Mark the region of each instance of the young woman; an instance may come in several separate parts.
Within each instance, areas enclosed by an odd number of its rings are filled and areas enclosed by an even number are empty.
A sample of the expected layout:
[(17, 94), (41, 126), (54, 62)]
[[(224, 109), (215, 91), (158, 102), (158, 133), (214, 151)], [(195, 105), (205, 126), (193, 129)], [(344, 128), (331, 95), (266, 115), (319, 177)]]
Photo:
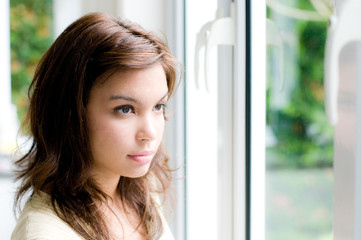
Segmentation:
[(177, 64), (165, 43), (156, 36), (137, 25), (101, 13), (94, 13), (85, 16), (71, 24), (57, 39), (45, 54), (39, 64), (29, 91), (30, 101), (27, 124), (33, 143), (27, 154), (15, 163), (19, 168), (18, 179), (22, 180), (17, 193), (17, 205), (25, 195), (31, 194), (21, 214), (12, 236), (12, 240), (41, 239), (158, 239), (167, 240), (173, 238), (163, 217), (160, 196), (165, 194), (170, 184), (171, 177), (168, 165), (168, 159), (161, 146), (165, 117), (165, 106), (175, 87), (177, 72)]

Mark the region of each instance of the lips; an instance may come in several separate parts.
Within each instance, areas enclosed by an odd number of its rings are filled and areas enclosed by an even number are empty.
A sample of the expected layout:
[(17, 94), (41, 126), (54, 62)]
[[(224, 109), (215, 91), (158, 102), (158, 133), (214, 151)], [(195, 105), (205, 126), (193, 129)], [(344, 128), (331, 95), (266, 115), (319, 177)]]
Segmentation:
[(148, 163), (152, 161), (154, 152), (152, 151), (147, 151), (143, 152), (135, 154), (128, 154), (127, 157), (134, 161), (139, 163), (144, 164)]

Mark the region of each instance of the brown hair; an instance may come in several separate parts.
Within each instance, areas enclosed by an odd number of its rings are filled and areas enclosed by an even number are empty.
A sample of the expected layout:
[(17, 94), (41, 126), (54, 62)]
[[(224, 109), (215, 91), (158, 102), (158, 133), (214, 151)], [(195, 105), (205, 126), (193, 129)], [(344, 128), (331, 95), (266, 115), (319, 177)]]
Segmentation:
[[(29, 89), (30, 103), (27, 119), (27, 124), (33, 141), (30, 151), (15, 163), (19, 168), (17, 178), (22, 180), (16, 198), (17, 204), (25, 193), (38, 194), (42, 191), (50, 195), (52, 205), (58, 215), (85, 239), (109, 239), (109, 233), (99, 210), (99, 206), (95, 202), (104, 202), (108, 196), (100, 190), (90, 176), (92, 161), (86, 124), (86, 108), (90, 91), (97, 78), (106, 73), (131, 69), (139, 69), (146, 68), (158, 63), (162, 65), (166, 75), (169, 95), (174, 91), (177, 75), (177, 64), (165, 43), (159, 38), (135, 24), (100, 13), (93, 13), (84, 16), (73, 23), (59, 36), (40, 61)], [(139, 225), (145, 227), (148, 239), (158, 239), (162, 233), (162, 221), (151, 193), (165, 193), (170, 184), (171, 177), (168, 165), (168, 158), (160, 147), (152, 163), (149, 171), (145, 176), (133, 179), (121, 177), (118, 186), (118, 192), (123, 202), (133, 209), (141, 218)]]

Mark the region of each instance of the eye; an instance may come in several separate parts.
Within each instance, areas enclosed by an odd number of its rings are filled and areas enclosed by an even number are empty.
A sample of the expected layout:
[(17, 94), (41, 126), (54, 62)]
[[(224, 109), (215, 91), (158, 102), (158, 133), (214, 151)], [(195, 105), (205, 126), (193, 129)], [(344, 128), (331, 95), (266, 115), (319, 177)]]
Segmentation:
[(166, 104), (162, 103), (160, 103), (156, 105), (153, 109), (156, 111), (161, 112), (159, 111), (165, 112), (166, 106)]
[(128, 105), (124, 105), (122, 106), (117, 107), (116, 106), (115, 111), (121, 114), (125, 114), (124, 115), (133, 113), (135, 112), (133, 106)]

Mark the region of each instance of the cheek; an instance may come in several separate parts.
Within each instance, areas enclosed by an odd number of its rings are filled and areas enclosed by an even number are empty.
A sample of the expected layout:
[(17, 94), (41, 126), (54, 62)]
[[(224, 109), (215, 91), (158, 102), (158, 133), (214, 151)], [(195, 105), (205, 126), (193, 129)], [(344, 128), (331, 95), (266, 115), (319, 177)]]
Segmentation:
[[(130, 126), (126, 124), (120, 124), (116, 121), (111, 121), (101, 121), (93, 122), (89, 130), (89, 134), (91, 146), (92, 151), (94, 155), (104, 154), (108, 154), (121, 151), (123, 150), (123, 148), (128, 146), (132, 139), (132, 135), (134, 135)], [(121, 149), (120, 146), (123, 146)]]
[(132, 136), (134, 136), (133, 129), (130, 125), (109, 122), (109, 123), (102, 126), (101, 128), (97, 129), (97, 135), (101, 144), (102, 142), (110, 146), (123, 146), (132, 141)]
[(159, 120), (159, 123), (157, 129), (160, 140), (162, 140), (164, 131), (165, 123), (165, 119), (163, 118)]

